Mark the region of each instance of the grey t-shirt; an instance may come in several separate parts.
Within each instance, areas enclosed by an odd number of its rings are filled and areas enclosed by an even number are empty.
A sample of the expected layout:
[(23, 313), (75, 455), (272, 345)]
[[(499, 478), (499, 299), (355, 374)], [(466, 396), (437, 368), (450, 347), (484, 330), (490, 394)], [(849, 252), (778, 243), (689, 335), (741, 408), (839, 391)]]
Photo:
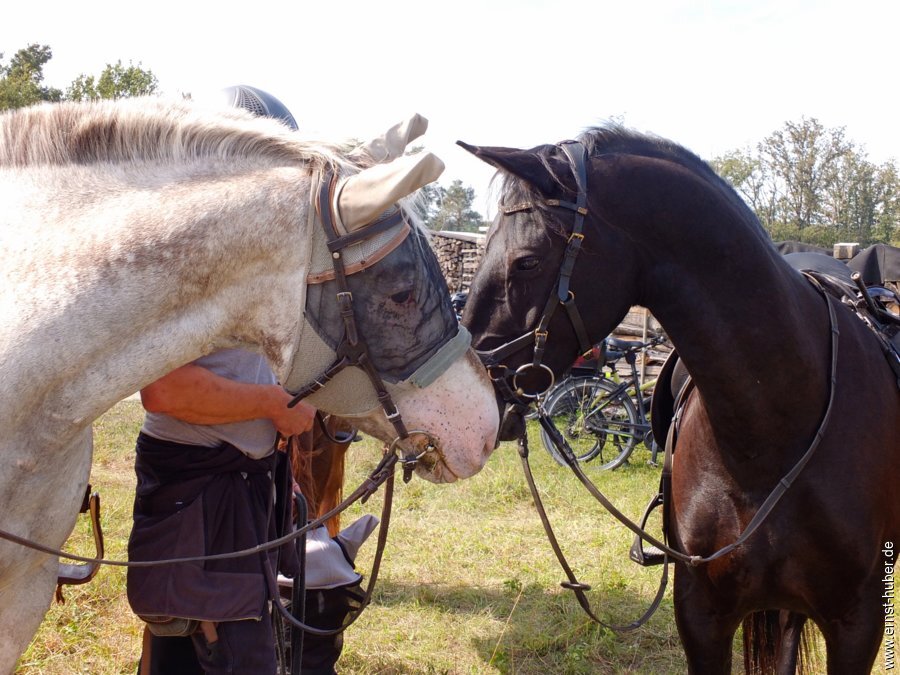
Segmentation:
[[(201, 425), (184, 422), (168, 415), (148, 412), (145, 416), (142, 428), (143, 433), (162, 440), (186, 444), (214, 447), (226, 442), (234, 446), (256, 460), (272, 453), (276, 435), (275, 427), (269, 419), (259, 419), (225, 424)], [(277, 384), (277, 379), (263, 356), (249, 351), (237, 349), (223, 349), (196, 360), (193, 364), (207, 369), (220, 376), (239, 382), (259, 384)]]

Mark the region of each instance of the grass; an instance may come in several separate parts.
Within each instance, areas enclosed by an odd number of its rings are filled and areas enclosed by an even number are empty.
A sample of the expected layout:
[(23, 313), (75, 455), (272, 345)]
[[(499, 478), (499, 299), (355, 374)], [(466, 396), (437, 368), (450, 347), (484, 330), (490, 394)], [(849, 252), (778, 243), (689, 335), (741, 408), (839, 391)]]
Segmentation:
[[(683, 673), (685, 665), (673, 618), (671, 589), (649, 625), (621, 636), (589, 622), (572, 595), (558, 586), (564, 577), (547, 542), (529, 494), (513, 443), (500, 446), (480, 475), (453, 485), (433, 485), (416, 478), (408, 484), (397, 481), (390, 535), (372, 605), (348, 631), (338, 670), (348, 674), (451, 673), (455, 675), (496, 673), (524, 675), (554, 673)], [(631, 534), (602, 510), (567, 471), (556, 465), (542, 448), (535, 429), (531, 429), (532, 464), (549, 515), (566, 554), (580, 579), (594, 586), (589, 595), (596, 612), (610, 623), (627, 623), (641, 615), (655, 594), (661, 568), (643, 569), (627, 560)], [(17, 675), (134, 673), (139, 652), (141, 624), (131, 613), (125, 598), (125, 569), (106, 567), (88, 585), (66, 589), (66, 604), (53, 604), (31, 646), (22, 657)], [(134, 490), (133, 444), (142, 416), (139, 402), (123, 400), (96, 423), (92, 485), (101, 492), (108, 557), (124, 559)], [(649, 453), (640, 446), (630, 464), (614, 472), (594, 474), (599, 486), (632, 518), (637, 519), (657, 486), (659, 470), (647, 465)], [(381, 445), (370, 438), (351, 446), (348, 461), (347, 491), (355, 487), (378, 460)], [(76, 552), (91, 553), (90, 533), (82, 517), (67, 547)], [(363, 506), (354, 506), (345, 516), (345, 525), (361, 514), (380, 512), (380, 493)], [(374, 536), (361, 550), (358, 568), (367, 574), (374, 548)], [(734, 653), (736, 668), (742, 662), (737, 638)]]

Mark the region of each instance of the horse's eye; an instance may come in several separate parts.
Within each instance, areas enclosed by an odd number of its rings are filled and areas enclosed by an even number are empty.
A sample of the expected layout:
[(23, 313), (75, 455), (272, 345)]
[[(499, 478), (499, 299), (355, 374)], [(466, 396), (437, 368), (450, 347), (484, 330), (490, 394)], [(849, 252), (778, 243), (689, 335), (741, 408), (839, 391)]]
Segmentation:
[(539, 266), (541, 261), (538, 256), (528, 256), (518, 259), (516, 262), (516, 266), (517, 270), (526, 272), (536, 270)]
[(411, 301), (413, 297), (413, 293), (412, 290), (406, 290), (401, 292), (397, 293), (391, 295), (390, 298), (394, 303), (399, 304), (405, 304)]

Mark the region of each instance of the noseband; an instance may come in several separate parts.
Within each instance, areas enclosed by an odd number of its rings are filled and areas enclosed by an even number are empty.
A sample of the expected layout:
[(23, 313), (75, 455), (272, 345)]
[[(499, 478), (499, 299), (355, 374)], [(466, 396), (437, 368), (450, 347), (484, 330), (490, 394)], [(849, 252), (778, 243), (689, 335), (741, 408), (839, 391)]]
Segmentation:
[[(576, 182), (577, 194), (575, 202), (553, 199), (544, 200), (545, 205), (571, 210), (574, 214), (573, 224), (555, 286), (546, 303), (537, 328), (492, 350), (476, 352), (488, 371), (491, 378), (506, 403), (521, 409), (527, 408), (531, 401), (545, 394), (554, 384), (554, 374), (543, 360), (549, 333), (549, 324), (557, 308), (562, 305), (565, 309), (578, 339), (582, 353), (589, 351), (592, 345), (577, 307), (574, 293), (569, 289), (572, 272), (584, 239), (584, 218), (587, 213), (587, 152), (583, 145), (576, 141), (567, 141), (559, 145), (567, 157)], [(521, 377), (531, 371), (541, 371), (547, 375), (548, 383), (543, 389), (527, 392), (520, 383)], [(513, 370), (504, 364), (502, 360), (533, 344), (533, 356), (531, 361)], [(507, 213), (531, 208), (532, 204), (526, 202), (503, 211)]]

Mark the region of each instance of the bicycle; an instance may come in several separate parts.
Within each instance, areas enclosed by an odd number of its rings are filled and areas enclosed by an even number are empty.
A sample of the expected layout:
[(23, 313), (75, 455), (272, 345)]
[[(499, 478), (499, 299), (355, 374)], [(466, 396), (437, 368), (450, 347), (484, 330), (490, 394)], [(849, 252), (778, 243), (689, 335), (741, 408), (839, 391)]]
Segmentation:
[[(605, 340), (605, 363), (603, 359), (604, 348), (600, 348), (600, 366), (609, 366), (610, 374), (605, 374), (600, 368), (586, 369), (573, 368), (573, 372), (552, 389), (541, 403), (543, 409), (566, 440), (579, 462), (589, 462), (599, 459), (599, 467), (604, 470), (612, 470), (626, 463), (638, 443), (644, 443), (651, 452), (651, 463), (655, 465), (659, 447), (654, 440), (648, 417), (655, 379), (640, 384), (636, 362), (637, 354), (663, 342), (667, 338), (660, 336), (645, 342), (609, 338)], [(565, 460), (546, 432), (541, 430), (541, 441), (556, 462), (566, 465)], [(624, 357), (631, 373), (620, 378), (614, 364)]]

